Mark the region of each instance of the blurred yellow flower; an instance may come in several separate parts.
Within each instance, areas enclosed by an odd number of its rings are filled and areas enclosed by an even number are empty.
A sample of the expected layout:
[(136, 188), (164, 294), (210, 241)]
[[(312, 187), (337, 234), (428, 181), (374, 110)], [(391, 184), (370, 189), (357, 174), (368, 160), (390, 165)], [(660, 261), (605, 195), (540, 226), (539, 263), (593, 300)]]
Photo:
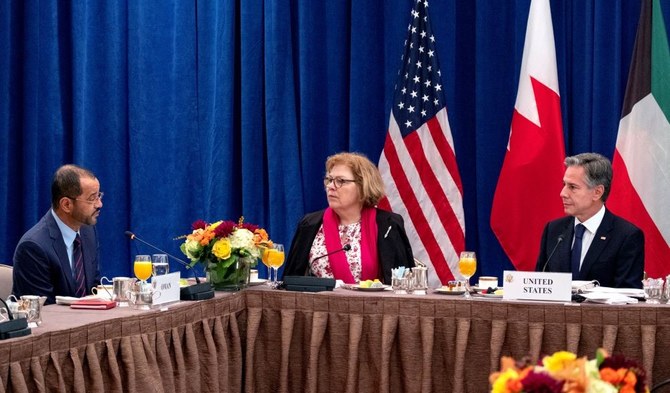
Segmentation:
[(220, 239), (213, 244), (212, 252), (217, 258), (222, 259), (226, 259), (230, 257), (232, 248), (230, 240), (226, 238), (222, 238), (224, 239)]

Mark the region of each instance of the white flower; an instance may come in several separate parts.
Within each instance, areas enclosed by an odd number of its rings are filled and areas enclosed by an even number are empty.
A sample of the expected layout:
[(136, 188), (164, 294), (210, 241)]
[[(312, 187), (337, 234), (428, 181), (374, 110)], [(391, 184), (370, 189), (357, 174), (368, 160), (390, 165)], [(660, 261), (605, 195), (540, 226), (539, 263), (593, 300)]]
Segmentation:
[(236, 248), (242, 248), (246, 249), (251, 252), (255, 249), (254, 240), (253, 242), (254, 234), (247, 229), (243, 228), (238, 228), (230, 235), (231, 247), (235, 249)]
[(197, 261), (199, 258), (203, 248), (198, 241), (194, 240), (187, 240), (184, 244), (184, 251), (187, 257), (192, 261)]

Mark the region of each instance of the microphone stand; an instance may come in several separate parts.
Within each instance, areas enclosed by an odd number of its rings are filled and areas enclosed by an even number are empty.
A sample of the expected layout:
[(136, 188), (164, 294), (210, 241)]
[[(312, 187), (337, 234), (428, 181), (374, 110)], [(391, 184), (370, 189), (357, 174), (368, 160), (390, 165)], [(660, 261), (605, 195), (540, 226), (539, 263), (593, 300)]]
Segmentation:
[(310, 271), (310, 265), (317, 260), (336, 253), (344, 251), (349, 251), (351, 248), (350, 244), (346, 244), (340, 249), (338, 249), (315, 258), (310, 261), (307, 266), (303, 276), (284, 276), (283, 281), (283, 287), (288, 291), (314, 292), (327, 291), (332, 291), (336, 284), (335, 278), (324, 278), (308, 275)]
[(556, 244), (550, 253), (544, 265), (543, 266), (542, 272), (545, 272), (549, 262), (553, 256), (556, 251), (558, 247), (564, 239), (565, 236), (562, 234), (558, 236)]
[(31, 334), (31, 328), (28, 327), (27, 318), (21, 318), (15, 319), (9, 307), (5, 301), (1, 297), (0, 300), (5, 307), (6, 308), (9, 320), (0, 322), (0, 340), (23, 336)]
[(136, 240), (158, 251), (167, 255), (179, 263), (192, 272), (196, 282), (197, 283), (180, 289), (180, 300), (202, 300), (214, 298), (214, 290), (209, 282), (203, 282), (201, 283), (197, 275), (192, 271), (192, 267), (188, 263), (145, 241), (138, 237), (133, 232), (127, 231), (124, 234), (132, 240)]

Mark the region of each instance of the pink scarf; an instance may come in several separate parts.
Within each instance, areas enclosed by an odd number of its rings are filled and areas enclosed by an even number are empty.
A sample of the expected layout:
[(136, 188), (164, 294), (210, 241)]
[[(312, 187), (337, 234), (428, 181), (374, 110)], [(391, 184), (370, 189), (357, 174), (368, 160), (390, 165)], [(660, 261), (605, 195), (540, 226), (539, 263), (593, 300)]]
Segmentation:
[[(361, 281), (365, 280), (378, 278), (377, 233), (376, 212), (376, 208), (364, 208), (361, 212)], [(323, 228), (326, 248), (328, 253), (336, 251), (343, 247), (340, 237), (338, 229), (339, 220), (337, 215), (331, 208), (327, 208), (324, 213), (323, 220)], [(346, 252), (336, 252), (329, 256), (329, 262), (334, 278), (342, 280), (346, 283), (355, 283), (347, 258)]]

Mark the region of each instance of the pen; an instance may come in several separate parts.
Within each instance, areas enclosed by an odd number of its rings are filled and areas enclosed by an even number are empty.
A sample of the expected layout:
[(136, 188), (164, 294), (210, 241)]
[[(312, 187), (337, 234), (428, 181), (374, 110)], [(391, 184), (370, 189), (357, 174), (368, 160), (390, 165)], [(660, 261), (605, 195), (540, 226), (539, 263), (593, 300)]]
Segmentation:
[(393, 226), (389, 226), (384, 236), (384, 238), (387, 238), (388, 235), (392, 227)]

